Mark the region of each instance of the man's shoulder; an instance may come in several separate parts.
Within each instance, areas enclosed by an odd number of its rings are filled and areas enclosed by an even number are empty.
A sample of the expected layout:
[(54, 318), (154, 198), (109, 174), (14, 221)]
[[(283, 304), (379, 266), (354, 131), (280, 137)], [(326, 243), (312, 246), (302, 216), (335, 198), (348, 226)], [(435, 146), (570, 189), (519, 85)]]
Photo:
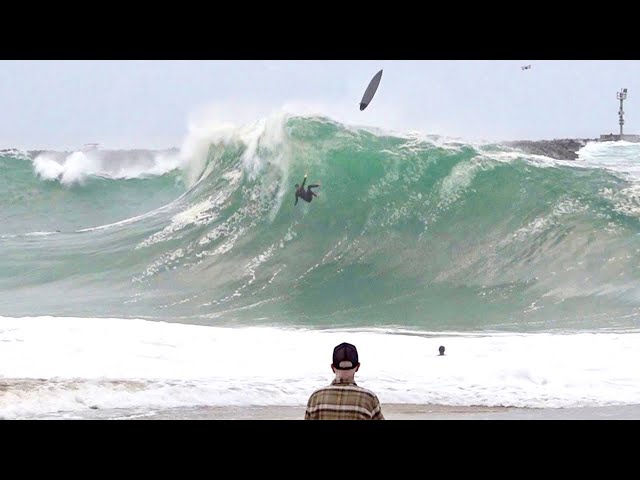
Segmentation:
[(372, 397), (377, 401), (378, 401), (378, 398), (376, 394), (372, 391), (366, 388), (362, 387), (358, 387), (362, 393), (366, 394)]
[(319, 395), (324, 392), (327, 391), (331, 390), (332, 385), (326, 385), (316, 389), (311, 395), (311, 397), (313, 397)]
[(311, 396), (318, 395), (322, 393), (335, 391), (342, 390), (347, 390), (370, 396), (371, 396), (377, 399), (377, 395), (372, 391), (356, 384), (337, 384), (333, 383), (319, 388), (314, 391)]

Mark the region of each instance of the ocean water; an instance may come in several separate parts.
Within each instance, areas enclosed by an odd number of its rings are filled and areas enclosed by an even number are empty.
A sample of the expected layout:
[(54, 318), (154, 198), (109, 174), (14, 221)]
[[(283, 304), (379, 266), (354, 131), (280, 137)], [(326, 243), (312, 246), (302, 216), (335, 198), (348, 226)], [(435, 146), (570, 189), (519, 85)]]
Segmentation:
[[(341, 341), (357, 345), (362, 365), (356, 381), (376, 392), (383, 403), (540, 407), (589, 407), (640, 403), (640, 316), (640, 167), (640, 144), (609, 142), (587, 144), (574, 162), (518, 153), (509, 147), (346, 125), (325, 117), (276, 115), (245, 126), (193, 131), (178, 152), (4, 152), (0, 158), (0, 418), (30, 418), (58, 412), (127, 408), (179, 408), (205, 406), (303, 406), (312, 390), (331, 381), (331, 350)], [(322, 183), (313, 202), (294, 205), (293, 187), (307, 172), (309, 183)], [(438, 345), (446, 345), (446, 357), (437, 357)]]

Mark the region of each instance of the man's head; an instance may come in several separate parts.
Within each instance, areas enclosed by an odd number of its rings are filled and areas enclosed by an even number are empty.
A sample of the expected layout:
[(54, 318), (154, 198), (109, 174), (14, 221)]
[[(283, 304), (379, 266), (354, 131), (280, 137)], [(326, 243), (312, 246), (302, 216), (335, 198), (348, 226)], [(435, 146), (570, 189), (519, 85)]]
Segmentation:
[(439, 349), (439, 351), (440, 355), (444, 355), (445, 348), (444, 346), (440, 346)]
[(352, 377), (358, 370), (360, 365), (358, 358), (358, 353), (356, 348), (354, 345), (344, 342), (334, 348), (333, 355), (332, 369), (336, 375), (342, 378)]
[(295, 188), (298, 189), (299, 189), (299, 184), (295, 184)]

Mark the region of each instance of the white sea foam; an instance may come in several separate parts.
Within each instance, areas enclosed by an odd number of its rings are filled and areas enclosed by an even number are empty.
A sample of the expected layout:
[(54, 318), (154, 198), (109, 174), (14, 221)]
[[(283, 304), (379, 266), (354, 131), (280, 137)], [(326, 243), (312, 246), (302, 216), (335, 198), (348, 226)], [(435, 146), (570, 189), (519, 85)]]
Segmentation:
[[(382, 403), (405, 403), (537, 407), (575, 407), (640, 403), (640, 335), (639, 331), (558, 334), (454, 333), (438, 334), (397, 329), (302, 330), (261, 327), (225, 328), (138, 320), (46, 317), (0, 318), (0, 418), (23, 418), (60, 411), (77, 411), (92, 408), (156, 408), (186, 406), (304, 405), (311, 391), (331, 381), (330, 365), (332, 347), (346, 340), (358, 347), (362, 367), (357, 376), (358, 383), (376, 392)], [(446, 346), (446, 356), (437, 357), (438, 345)]]

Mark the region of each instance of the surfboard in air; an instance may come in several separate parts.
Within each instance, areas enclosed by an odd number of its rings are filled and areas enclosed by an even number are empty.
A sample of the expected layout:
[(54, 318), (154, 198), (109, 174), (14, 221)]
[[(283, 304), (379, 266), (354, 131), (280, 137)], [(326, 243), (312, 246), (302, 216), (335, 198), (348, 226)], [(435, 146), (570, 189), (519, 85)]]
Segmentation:
[(367, 108), (374, 96), (378, 88), (382, 76), (383, 70), (380, 70), (372, 79), (369, 84), (364, 94), (360, 103), (360, 110), (362, 111)]

